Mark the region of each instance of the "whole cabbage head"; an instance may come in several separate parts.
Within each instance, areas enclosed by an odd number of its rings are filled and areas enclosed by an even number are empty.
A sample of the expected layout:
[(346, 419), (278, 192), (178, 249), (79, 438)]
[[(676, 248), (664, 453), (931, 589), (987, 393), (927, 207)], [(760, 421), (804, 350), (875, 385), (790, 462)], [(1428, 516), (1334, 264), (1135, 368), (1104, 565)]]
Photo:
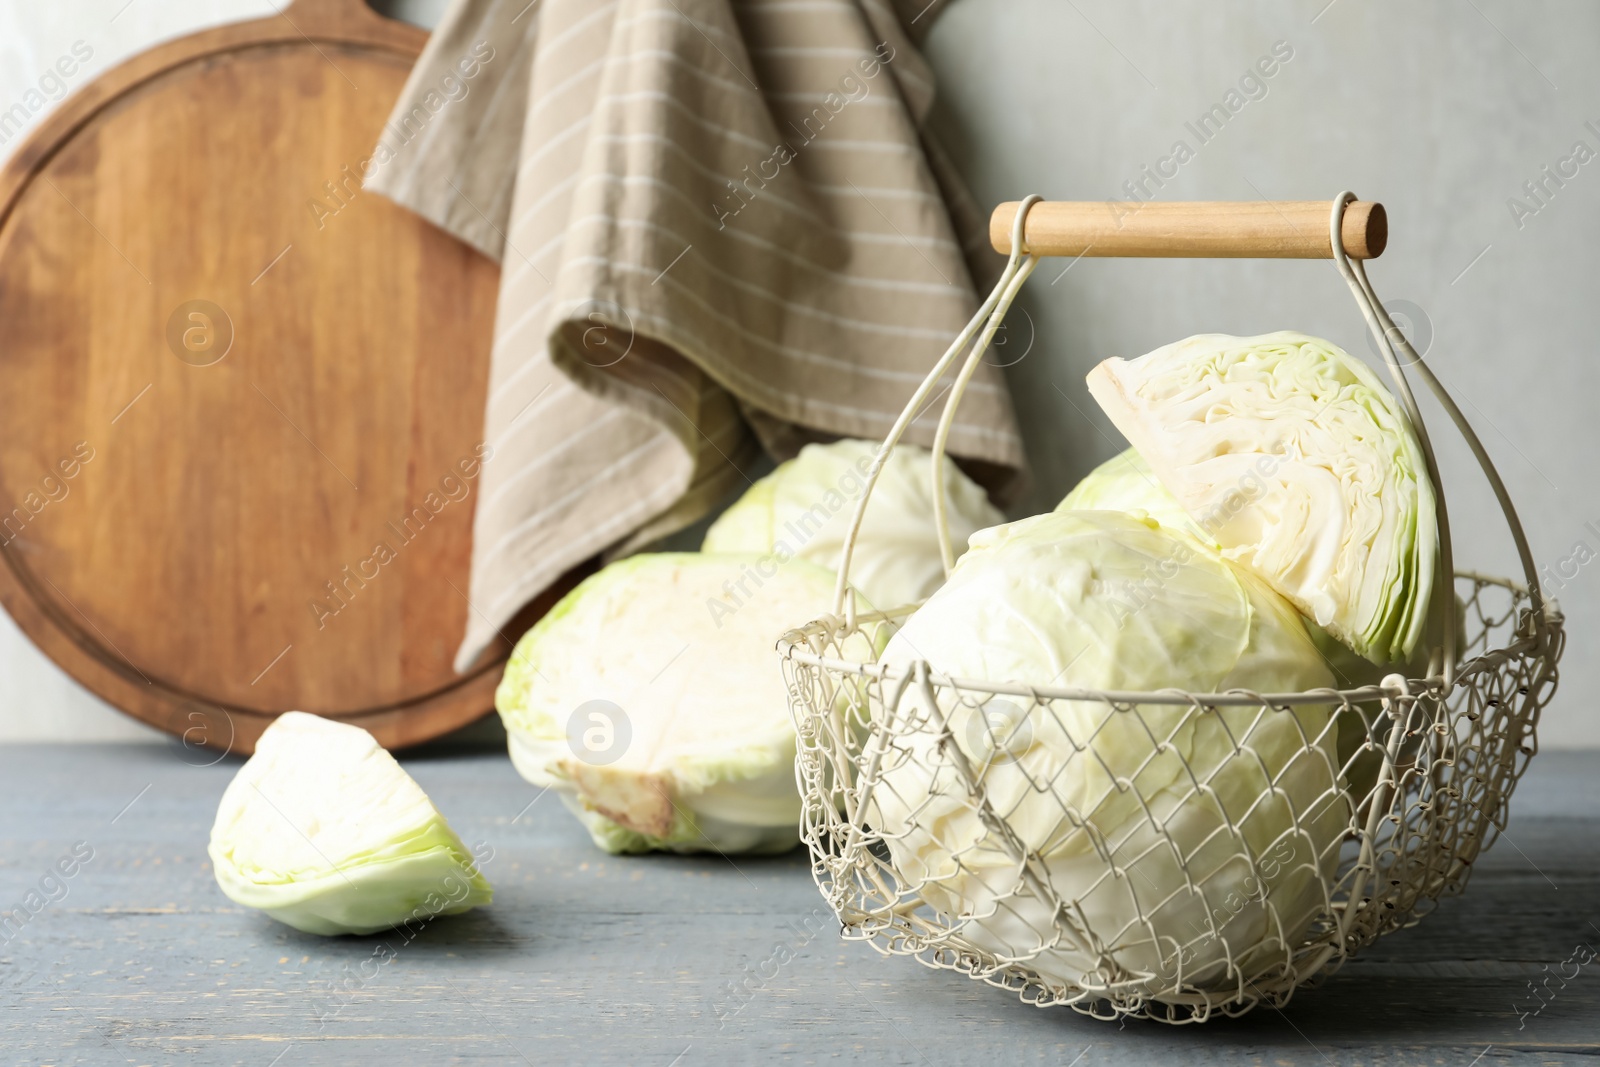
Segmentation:
[(776, 644), (779, 635), (831, 608), (834, 574), (805, 560), (768, 556), (665, 553), (636, 555), (612, 564), (577, 586), (519, 641), (495, 695), (514, 764), (528, 782), (556, 791), (601, 848), (611, 852), (676, 851), (777, 852), (797, 844), (800, 804), (795, 777), (796, 736)]
[[(1160, 483), (1135, 449), (1129, 449), (1092, 470), (1058, 505), (1056, 511), (1105, 509), (1149, 516), (1168, 528), (1180, 530), (1220, 549), (1216, 542), (1197, 524)], [(1380, 684), (1389, 673), (1399, 673), (1409, 678), (1423, 678), (1427, 674), (1429, 649), (1443, 639), (1432, 619), (1427, 632), (1408, 662), (1378, 664), (1358, 654), (1308, 618), (1300, 616), (1307, 633), (1329, 668), (1337, 688), (1351, 689)], [(1382, 726), (1381, 703), (1374, 700), (1338, 711), (1339, 762), (1353, 798), (1365, 797), (1376, 784), (1382, 761), (1380, 749), (1372, 737), (1373, 726)], [(1464, 603), (1455, 600), (1459, 628), (1465, 628)], [(1442, 595), (1436, 588), (1432, 596)]]
[[(1049, 983), (1153, 997), (1172, 987), (1231, 989), (1284, 961), (1307, 927), (1326, 910), (1326, 892), (1351, 810), (1339, 788), (1331, 710), (1319, 705), (1277, 708), (1148, 704), (1119, 708), (1095, 700), (1035, 702), (1031, 697), (942, 697), (938, 709), (924, 707), (912, 686), (899, 710), (880, 711), (875, 726), (894, 739), (868, 812), (904, 882), (974, 946), (1003, 962), (1023, 962)], [(902, 670), (923, 659), (941, 676), (1040, 687), (1152, 690), (1287, 692), (1328, 686), (1332, 679), (1291, 606), (1259, 580), (1187, 534), (1125, 513), (1086, 511), (1041, 515), (978, 533), (948, 582), (893, 636), (880, 661)], [(1036, 855), (1066, 909), (1064, 923), (1025, 887), (1021, 867), (963, 782), (956, 755), (968, 764), (991, 811), (1021, 848)]]
[(1416, 434), (1395, 400), (1369, 368), (1329, 342), (1299, 333), (1281, 332), (1252, 337), (1212, 334), (1190, 337), (1131, 361), (1107, 359), (1088, 374), (1090, 392), (1164, 485), (1227, 557), (1251, 569), (1341, 642), (1377, 664), (1404, 660), (1413, 653), (1427, 626), (1439, 550), (1434, 495)]
[[(847, 439), (828, 444), (810, 444), (758, 482), (709, 527), (701, 548), (705, 553), (786, 553), (836, 571), (845, 536), (878, 446), (875, 442)], [(928, 595), (944, 581), (944, 571), (934, 522), (929, 449), (900, 444), (890, 454), (874, 488), (852, 555), (850, 582), (869, 602), (886, 609), (913, 603)], [(946, 513), (953, 544), (959, 548), (974, 531), (1003, 522), (1005, 517), (989, 503), (982, 489), (945, 457), (943, 467)]]
[(1058, 512), (1098, 510), (1143, 513), (1163, 526), (1186, 533), (1207, 544), (1220, 549), (1220, 545), (1195, 522), (1166, 488), (1136, 450), (1131, 447), (1098, 466), (1081, 480), (1054, 509)]
[(299, 711), (280, 715), (261, 735), (253, 753), (224, 792), (211, 833), (208, 851), (219, 886), (230, 899), (305, 932), (324, 935), (373, 933), (444, 914), (457, 914), (492, 901), (492, 889), (472, 855), (419, 786), (366, 730)]

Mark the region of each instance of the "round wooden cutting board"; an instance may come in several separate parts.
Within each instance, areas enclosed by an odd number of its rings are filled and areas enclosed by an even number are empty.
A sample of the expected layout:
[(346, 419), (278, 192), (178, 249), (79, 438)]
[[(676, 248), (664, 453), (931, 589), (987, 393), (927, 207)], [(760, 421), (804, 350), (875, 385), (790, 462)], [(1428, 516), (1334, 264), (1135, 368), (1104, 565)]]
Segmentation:
[(135, 57), (81, 90), (42, 125), (0, 174), (0, 600), (33, 641), (85, 686), (134, 716), (195, 742), (247, 752), (277, 712), (299, 708), (365, 726), (390, 747), (426, 741), (489, 710), (507, 645), (462, 677), (450, 665), (466, 619), (472, 518), (486, 450), (481, 435), (498, 268), (473, 250), (376, 194), (360, 191), (360, 177), (426, 35), (350, 0), (298, 0), (282, 15), (189, 36)]

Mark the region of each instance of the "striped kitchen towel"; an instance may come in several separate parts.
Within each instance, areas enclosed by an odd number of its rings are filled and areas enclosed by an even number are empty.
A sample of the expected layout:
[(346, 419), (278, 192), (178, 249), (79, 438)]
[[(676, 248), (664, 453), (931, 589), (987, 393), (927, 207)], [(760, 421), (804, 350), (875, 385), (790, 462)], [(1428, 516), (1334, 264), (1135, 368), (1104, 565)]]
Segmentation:
[[(934, 87), (906, 25), (931, 19), (929, 6), (863, 0), (455, 0), (418, 61), (365, 182), (502, 262), (485, 431), (494, 456), (485, 466), (476, 509), (470, 616), (456, 666), (466, 670), (521, 607), (577, 563), (638, 548), (698, 519), (747, 482), (743, 470), (762, 448), (782, 459), (812, 439), (883, 436), (929, 367), (978, 305), (967, 254), (982, 240), (983, 222), (922, 130)], [(951, 452), (997, 493), (1018, 482), (1024, 457), (1000, 371), (986, 365), (970, 387), (950, 439)], [(937, 408), (914, 423), (910, 440), (931, 442)]]

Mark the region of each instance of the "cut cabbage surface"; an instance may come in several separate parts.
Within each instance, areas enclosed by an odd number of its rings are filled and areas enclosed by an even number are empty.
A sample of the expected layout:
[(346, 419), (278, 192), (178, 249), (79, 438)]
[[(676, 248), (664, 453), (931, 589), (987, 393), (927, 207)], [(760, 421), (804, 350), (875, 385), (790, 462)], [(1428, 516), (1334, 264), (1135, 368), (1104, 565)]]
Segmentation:
[[(1036, 705), (1028, 698), (969, 698), (940, 708), (949, 719), (950, 739), (978, 775), (990, 804), (1026, 849), (1037, 852), (1078, 929), (1061, 936), (1053, 915), (1023, 887), (1018, 865), (980, 817), (926, 708), (912, 730), (900, 727), (869, 814), (907, 883), (978, 947), (1003, 960), (1020, 961), (1054, 983), (1148, 995), (1176, 980), (1195, 988), (1228, 988), (1274, 967), (1327, 905), (1325, 891), (1351, 811), (1338, 788), (1336, 737), (1327, 706), (1298, 706), (1292, 711), (1154, 704), (1119, 710), (1091, 701)], [(943, 676), (1045, 687), (1152, 690), (1292, 692), (1331, 685), (1332, 678), (1292, 607), (1261, 581), (1194, 538), (1142, 516), (1087, 510), (1043, 515), (981, 532), (946, 584), (891, 638), (881, 662), (901, 669), (922, 658)], [(1098, 970), (1101, 951), (1113, 961), (1115, 974)]]
[[(1091, 471), (1057, 506), (1055, 511), (1110, 510), (1146, 515), (1169, 528), (1184, 532), (1220, 549), (1165, 488), (1135, 450), (1130, 448)], [(1388, 673), (1397, 672), (1413, 679), (1426, 676), (1429, 641), (1420, 642), (1410, 661), (1402, 663), (1376, 663), (1356, 653), (1311, 620), (1302, 616), (1307, 632), (1328, 665), (1339, 688), (1350, 689), (1379, 684)], [(1464, 605), (1455, 601), (1460, 627), (1464, 629)], [(1431, 624), (1425, 636), (1436, 643), (1440, 636)]]
[(1419, 443), (1399, 405), (1371, 370), (1330, 342), (1298, 333), (1282, 332), (1259, 336), (1199, 335), (1163, 347), (1133, 361), (1107, 359), (1088, 374), (1090, 392), (1181, 506), (1229, 558), (1252, 570), (1343, 643), (1377, 664), (1406, 660), (1426, 629), (1439, 549), (1434, 496)]
[(666, 553), (634, 556), (610, 565), (571, 592), (519, 642), (496, 694), (514, 765), (530, 783), (557, 791), (600, 847), (611, 852), (673, 851), (776, 852), (797, 845), (800, 807), (794, 768), (796, 737), (776, 642), (783, 633), (829, 611), (835, 578), (829, 570), (797, 558), (781, 564), (770, 556)]
[[(1105, 509), (1147, 515), (1167, 527), (1182, 531), (1217, 546), (1162, 485), (1136, 451), (1131, 448), (1094, 469), (1058, 504), (1056, 511)], [(1380, 684), (1389, 673), (1398, 673), (1410, 679), (1427, 676), (1430, 649), (1443, 638), (1433, 620), (1411, 657), (1406, 663), (1377, 664), (1359, 655), (1308, 618), (1300, 616), (1306, 630), (1331, 672), (1338, 689), (1352, 689)], [(1353, 797), (1365, 797), (1375, 785), (1382, 755), (1369, 738), (1372, 722), (1381, 721), (1378, 701), (1338, 712), (1339, 763)], [(1458, 630), (1465, 631), (1465, 605), (1455, 597)], [(1432, 596), (1442, 595), (1437, 587)]]
[[(845, 534), (861, 495), (878, 443), (848, 439), (828, 444), (810, 444), (759, 481), (710, 526), (701, 548), (705, 553), (775, 553), (784, 558), (794, 556), (836, 571), (840, 561)], [(886, 609), (910, 604), (928, 595), (945, 580), (935, 525), (931, 484), (931, 451), (917, 446), (899, 445), (890, 453), (873, 491), (852, 556), (850, 582), (869, 602)], [(943, 470), (947, 517), (953, 545), (959, 555), (972, 532), (1003, 522), (1005, 517), (988, 502), (983, 490), (945, 456)]]
[(493, 890), (471, 854), (416, 782), (366, 730), (305, 713), (291, 711), (278, 717), (261, 735), (255, 750), (224, 792), (207, 848), (221, 889), (231, 899), (305, 932), (324, 935), (373, 933), (441, 914), (454, 915), (491, 902)]

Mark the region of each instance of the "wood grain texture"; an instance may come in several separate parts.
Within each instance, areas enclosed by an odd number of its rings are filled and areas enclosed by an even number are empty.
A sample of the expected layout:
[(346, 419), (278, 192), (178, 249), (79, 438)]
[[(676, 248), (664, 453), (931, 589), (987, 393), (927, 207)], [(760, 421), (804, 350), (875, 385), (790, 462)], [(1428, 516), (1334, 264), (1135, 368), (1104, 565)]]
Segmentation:
[[(1488, 850), (1463, 896), (1446, 900), (1416, 928), (1390, 936), (1287, 1007), (1193, 1028), (1099, 1023), (1063, 1009), (1038, 1010), (976, 982), (841, 941), (826, 921), (802, 851), (775, 858), (609, 857), (595, 850), (570, 814), (517, 777), (502, 753), (433, 755), (404, 762), (467, 842), (495, 850), (484, 869), (497, 891), (493, 906), (429, 925), (418, 937), (314, 938), (233, 905), (217, 890), (204, 851), (212, 815), (238, 760), (197, 767), (213, 755), (173, 746), (18, 746), (0, 750), (0, 908), (13, 908), (53, 862), (80, 840), (95, 851), (66, 889), (0, 948), (0, 1046), (8, 1063), (173, 1063), (292, 1067), (361, 1063), (584, 1064), (861, 1063), (931, 1067), (959, 1064), (1238, 1064), (1317, 1067), (1413, 1065), (1593, 1064), (1600, 1047), (1600, 960), (1586, 967), (1534, 1017), (1528, 982), (1540, 983), (1581, 941), (1600, 947), (1600, 885), (1600, 753), (1542, 753), (1518, 789), (1508, 836)], [(385, 945), (394, 959), (362, 968)]]
[(450, 667), (469, 609), (466, 596), (497, 268), (463, 244), (361, 187), (359, 180), (425, 34), (379, 16), (357, 0), (301, 0), (282, 15), (207, 31), (140, 54), (84, 88), (40, 127), (0, 175), (0, 599), (32, 640), (77, 679), (114, 704), (159, 727), (247, 751), (274, 714), (295, 707), (360, 723), (392, 747), (431, 738), (487, 711), (506, 645), (463, 678)]
[[(1096, 202), (1042, 201), (1031, 207), (1025, 223), (1024, 246), (1040, 255), (1078, 257), (1279, 258), (1333, 258), (1330, 237), (1331, 201), (1155, 202), (1114, 201)], [(1356, 201), (1347, 205), (1341, 223), (1341, 240), (1350, 258), (1369, 259), (1381, 255), (1387, 243), (1387, 219), (1382, 204)], [(1000, 204), (991, 215), (990, 239), (995, 250), (1009, 255), (1018, 201)]]

